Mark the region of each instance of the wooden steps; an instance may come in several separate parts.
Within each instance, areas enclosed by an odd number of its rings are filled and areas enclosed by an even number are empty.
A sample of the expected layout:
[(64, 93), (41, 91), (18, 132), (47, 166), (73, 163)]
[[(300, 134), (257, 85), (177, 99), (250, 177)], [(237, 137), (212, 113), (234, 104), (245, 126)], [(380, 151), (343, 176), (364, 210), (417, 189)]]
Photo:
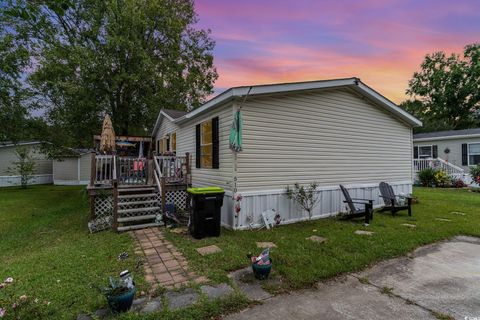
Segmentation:
[(147, 220), (153, 219), (157, 218), (156, 217), (155, 213), (150, 215), (132, 216), (130, 217), (118, 218), (118, 222), (120, 223), (127, 222), (131, 222)]
[(132, 230), (141, 229), (152, 227), (156, 227), (162, 225), (158, 223), (147, 223), (145, 224), (141, 224), (125, 226), (119, 226), (116, 230), (120, 232)]
[(124, 209), (122, 209), (118, 210), (119, 215), (119, 219), (122, 215), (129, 214), (138, 213), (154, 211), (159, 211), (162, 209), (159, 207), (145, 207), (143, 208)]
[(137, 185), (133, 186), (122, 186), (118, 188), (117, 209), (117, 231), (121, 232), (123, 231), (139, 229), (155, 226), (160, 226), (160, 223), (156, 223), (157, 215), (161, 214), (161, 209), (156, 188), (156, 187), (144, 185)]
[(158, 204), (158, 201), (155, 199), (151, 199), (153, 200), (134, 201), (128, 202), (120, 202), (118, 203), (119, 207), (126, 206), (134, 206), (143, 205), (154, 204)]

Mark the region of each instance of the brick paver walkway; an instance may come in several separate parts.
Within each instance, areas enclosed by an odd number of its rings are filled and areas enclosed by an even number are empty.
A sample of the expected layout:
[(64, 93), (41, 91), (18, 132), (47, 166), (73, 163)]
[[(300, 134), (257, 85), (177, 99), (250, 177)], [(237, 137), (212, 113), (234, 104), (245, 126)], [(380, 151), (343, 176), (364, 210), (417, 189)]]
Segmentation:
[(198, 283), (203, 283), (209, 280), (202, 276), (198, 277), (195, 273), (188, 270), (188, 263), (181, 253), (168, 241), (164, 237), (160, 228), (151, 228), (149, 229), (136, 230), (131, 233), (137, 241), (137, 245), (135, 249), (135, 254), (144, 254), (146, 258), (144, 266), (146, 277), (146, 281), (152, 284), (152, 290), (155, 290), (160, 285), (166, 288), (177, 288), (187, 284), (191, 281)]

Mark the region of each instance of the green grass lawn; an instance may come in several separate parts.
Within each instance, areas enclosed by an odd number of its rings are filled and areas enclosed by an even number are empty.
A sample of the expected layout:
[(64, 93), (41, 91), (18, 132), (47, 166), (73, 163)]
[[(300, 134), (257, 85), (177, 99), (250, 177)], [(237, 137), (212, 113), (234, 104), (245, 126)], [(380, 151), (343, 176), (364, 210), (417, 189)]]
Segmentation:
[[(0, 189), (0, 282), (9, 277), (14, 277), (14, 282), (6, 288), (0, 290), (0, 307), (5, 307), (8, 301), (18, 301), (18, 297), (25, 294), (31, 303), (36, 297), (39, 302), (26, 304), (21, 312), (30, 314), (26, 318), (37, 319), (73, 319), (80, 311), (91, 311), (105, 305), (105, 299), (91, 286), (98, 285), (106, 285), (108, 275), (116, 275), (124, 269), (132, 270), (141, 288), (145, 287), (141, 272), (136, 272), (136, 258), (133, 253), (134, 242), (128, 234), (118, 234), (108, 231), (90, 235), (86, 226), (89, 215), (88, 200), (83, 187), (34, 186), (24, 190), (14, 188)], [(130, 258), (123, 262), (117, 261), (117, 255), (123, 251), (129, 252)], [(17, 299), (8, 298), (13, 294)]]
[[(345, 272), (361, 269), (377, 261), (404, 254), (421, 245), (462, 234), (480, 236), (480, 193), (473, 193), (463, 190), (429, 189), (417, 188), (413, 191), (421, 202), (414, 206), (412, 219), (402, 212), (395, 218), (388, 214), (376, 214), (370, 227), (362, 227), (362, 221), (355, 222), (326, 219), (277, 227), (273, 230), (235, 232), (223, 230), (221, 237), (194, 241), (188, 237), (169, 232), (165, 235), (186, 255), (192, 268), (216, 282), (228, 281), (227, 272), (249, 265), (245, 254), (259, 252), (255, 245), (255, 241), (274, 241), (279, 248), (271, 249), (275, 273), (284, 279), (282, 288), (287, 290), (307, 287), (320, 280)], [(14, 295), (16, 299), (25, 294), (30, 302), (37, 297), (39, 302), (26, 305), (31, 316), (21, 319), (73, 319), (80, 312), (91, 312), (106, 305), (104, 297), (95, 290), (92, 286), (105, 284), (108, 275), (116, 275), (123, 269), (132, 270), (140, 290), (145, 289), (141, 267), (137, 270), (136, 266), (138, 259), (133, 253), (134, 242), (128, 234), (118, 234), (107, 231), (90, 235), (86, 226), (89, 214), (87, 198), (82, 187), (35, 186), (26, 190), (14, 189), (0, 189), (0, 282), (9, 277), (14, 277), (14, 283), (0, 290), (0, 307), (4, 306), (9, 295)], [(223, 312), (245, 306), (245, 300), (237, 296), (228, 300), (217, 302), (204, 302), (201, 307), (196, 306), (177, 313), (164, 312), (161, 316), (166, 319), (198, 319), (216, 317)], [(196, 252), (195, 248), (215, 243), (222, 249), (221, 253), (203, 257)], [(329, 239), (325, 244), (316, 244), (304, 239), (315, 234)], [(357, 229), (373, 230), (374, 236), (360, 236), (353, 233)], [(123, 251), (129, 252), (130, 258), (123, 262), (117, 261), (117, 255)], [(130, 314), (121, 317), (125, 319), (146, 319), (142, 316)], [(403, 222), (418, 225), (415, 229), (404, 227)], [(436, 221), (435, 217), (453, 220), (450, 222)], [(452, 211), (465, 212), (466, 216), (454, 215)], [(159, 315), (151, 315), (152, 320)]]
[[(413, 217), (409, 218), (405, 210), (394, 217), (389, 213), (375, 213), (373, 222), (367, 227), (363, 227), (363, 219), (356, 221), (343, 221), (335, 219), (322, 219), (309, 222), (280, 226), (272, 230), (249, 231), (239, 232), (223, 230), (221, 237), (193, 241), (188, 237), (172, 233), (166, 235), (186, 255), (192, 266), (215, 281), (227, 281), (226, 274), (231, 270), (235, 270), (248, 265), (247, 253), (259, 253), (260, 249), (256, 248), (256, 241), (272, 241), (279, 247), (271, 249), (271, 255), (274, 262), (274, 270), (284, 279), (282, 291), (307, 287), (320, 280), (342, 273), (361, 269), (380, 260), (405, 254), (419, 246), (461, 234), (466, 235), (480, 236), (480, 194), (470, 192), (466, 190), (414, 188), (414, 193), (420, 203), (413, 206)], [(194, 248), (213, 244), (219, 246), (223, 251), (217, 254), (201, 257)], [(314, 243), (305, 239), (312, 235), (316, 235), (328, 238), (325, 244)], [(374, 231), (374, 236), (361, 236), (353, 233), (359, 229)], [(414, 224), (418, 227), (413, 229), (400, 225), (404, 223)], [(438, 221), (434, 218), (442, 218), (452, 220), (451, 222)], [(452, 211), (465, 212), (465, 216), (453, 214)]]

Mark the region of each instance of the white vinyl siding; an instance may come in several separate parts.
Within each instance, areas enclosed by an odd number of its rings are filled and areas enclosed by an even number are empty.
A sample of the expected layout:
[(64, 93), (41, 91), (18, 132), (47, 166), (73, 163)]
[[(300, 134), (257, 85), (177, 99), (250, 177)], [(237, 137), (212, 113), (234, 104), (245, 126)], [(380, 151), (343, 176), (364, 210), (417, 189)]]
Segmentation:
[[(161, 139), (166, 137), (167, 135), (177, 131), (178, 130), (178, 126), (165, 117), (163, 117), (161, 121), (160, 126), (154, 141), (155, 145), (155, 150), (157, 150), (157, 141)], [(177, 135), (177, 139), (178, 141), (178, 137)], [(177, 140), (177, 144), (178, 146), (178, 142)]]
[(72, 158), (63, 158), (60, 160), (56, 160), (54, 164), (54, 180), (59, 180), (78, 181), (78, 160), (77, 156)]
[[(233, 156), (229, 146), (229, 135), (231, 124), (233, 120), (233, 108), (231, 103), (226, 104), (218, 107), (213, 110), (195, 118), (188, 122), (181, 125), (177, 131), (177, 155), (182, 156), (189, 152), (192, 157), (191, 167), (192, 173), (192, 184), (195, 186), (218, 186), (230, 191), (233, 180)], [(209, 119), (219, 116), (219, 169), (196, 168), (196, 131), (196, 125)]]
[[(438, 138), (431, 141), (420, 141), (414, 142), (414, 146), (431, 145), (437, 145), (438, 151), (438, 157), (464, 169), (467, 174), (469, 171), (469, 166), (462, 165), (462, 144), (469, 144), (480, 143), (480, 138), (465, 138), (453, 139), (455, 138), (447, 139)], [(446, 148), (451, 152), (445, 153)]]
[(238, 191), (248, 191), (282, 189), (296, 182), (304, 184), (316, 181), (322, 186), (329, 186), (341, 184), (360, 184), (412, 180), (411, 128), (385, 111), (346, 89), (325, 91), (305, 92), (271, 96), (247, 100), (242, 109), (244, 125), (243, 130), (243, 151), (238, 154)]
[(87, 182), (90, 180), (91, 170), (91, 153), (86, 153), (80, 157), (80, 181)]
[[(35, 167), (34, 174), (39, 175), (52, 174), (52, 160), (48, 159), (47, 156), (41, 153), (38, 145), (34, 145), (30, 146), (25, 146), (31, 149), (31, 154), (35, 161)], [(16, 173), (9, 172), (9, 168), (14, 168), (13, 162), (19, 161), (15, 153), (16, 147), (12, 146), (7, 147), (0, 147), (0, 176), (7, 176), (16, 175)]]

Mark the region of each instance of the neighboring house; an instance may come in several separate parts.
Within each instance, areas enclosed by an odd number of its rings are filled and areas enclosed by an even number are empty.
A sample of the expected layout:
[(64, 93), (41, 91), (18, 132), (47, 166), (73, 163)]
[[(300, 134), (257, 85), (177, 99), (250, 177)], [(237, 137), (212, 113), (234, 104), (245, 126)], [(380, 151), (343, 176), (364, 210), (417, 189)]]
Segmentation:
[[(378, 185), (382, 180), (392, 184), (397, 193), (411, 193), (413, 180), (412, 163), (413, 154), (412, 127), (422, 126), (420, 121), (366, 85), (357, 78), (239, 87), (229, 89), (188, 114), (163, 109), (159, 114), (153, 133), (157, 153), (176, 153), (179, 157), (189, 152), (192, 157), (192, 182), (194, 186), (220, 186), (226, 190), (222, 212), (222, 225), (240, 229), (260, 224), (262, 211), (273, 208), (280, 214), (284, 222), (292, 222), (307, 219), (308, 215), (285, 196), (285, 187), (294, 183), (307, 184), (315, 181), (319, 183), (320, 202), (313, 214), (314, 218), (328, 216), (343, 211), (345, 207), (338, 184), (344, 184), (350, 189), (352, 196), (373, 199), (377, 207), (380, 203)], [(229, 147), (229, 137), (235, 112), (240, 110), (243, 118), (243, 137), (242, 152), (234, 152)], [(241, 194), (243, 198), (240, 202), (241, 210), (237, 219), (234, 214), (233, 194)]]
[(48, 184), (53, 182), (53, 161), (50, 159), (40, 151), (41, 141), (20, 141), (15, 144), (11, 142), (0, 142), (0, 187), (12, 186), (16, 186), (20, 185), (21, 179), (18, 173), (10, 172), (14, 167), (14, 162), (18, 161), (15, 151), (17, 147), (24, 146), (31, 149), (31, 154), (35, 161), (35, 168), (33, 178), (30, 182), (30, 184)]
[(53, 163), (53, 183), (56, 185), (86, 185), (90, 182), (91, 168), (91, 150), (87, 149), (70, 149), (72, 154), (55, 160)]
[(474, 128), (476, 129), (455, 130), (424, 133), (415, 134), (413, 137), (414, 147), (414, 159), (431, 158), (440, 158), (463, 169), (468, 173), (470, 167), (475, 165), (480, 164), (480, 128)]

